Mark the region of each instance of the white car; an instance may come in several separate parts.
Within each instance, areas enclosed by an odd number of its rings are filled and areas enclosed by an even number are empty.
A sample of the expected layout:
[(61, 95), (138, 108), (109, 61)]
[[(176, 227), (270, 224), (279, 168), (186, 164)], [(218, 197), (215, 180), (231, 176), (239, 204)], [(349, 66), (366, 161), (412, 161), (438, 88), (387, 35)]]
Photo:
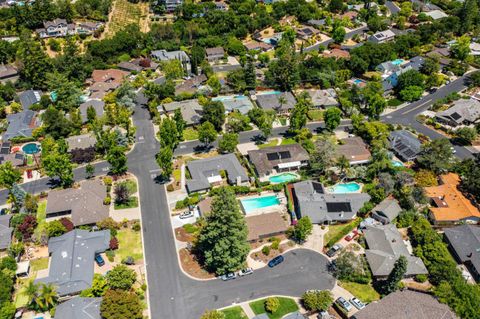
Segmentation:
[(366, 305), (358, 299), (355, 297), (354, 297), (350, 299), (350, 303), (354, 305), (357, 309), (361, 310), (361, 309), (365, 308)]
[(243, 276), (244, 276), (248, 275), (253, 274), (253, 269), (249, 267), (250, 268), (247, 268), (243, 269), (238, 272), (238, 275), (242, 277)]
[(189, 218), (194, 217), (194, 215), (193, 211), (188, 211), (181, 213), (179, 216), (180, 219), (185, 219)]

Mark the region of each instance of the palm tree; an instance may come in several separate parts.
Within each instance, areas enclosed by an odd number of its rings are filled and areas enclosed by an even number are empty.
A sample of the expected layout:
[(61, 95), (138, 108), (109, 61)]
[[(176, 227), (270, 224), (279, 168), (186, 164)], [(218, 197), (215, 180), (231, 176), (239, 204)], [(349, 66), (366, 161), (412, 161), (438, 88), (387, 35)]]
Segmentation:
[(345, 170), (350, 167), (350, 163), (346, 157), (344, 156), (346, 155), (343, 155), (337, 159), (337, 166), (340, 170), (340, 174), (343, 175), (344, 175)]
[(287, 104), (288, 101), (287, 100), (282, 94), (278, 99), (279, 106), (278, 108), (280, 111), (283, 107), (283, 105)]
[(41, 287), (40, 293), (38, 297), (37, 303), (40, 309), (45, 310), (43, 311), (49, 310), (55, 306), (58, 296), (56, 290), (56, 288), (51, 284), (42, 284), (42, 289)]
[(37, 300), (38, 284), (35, 284), (33, 280), (30, 280), (24, 288), (24, 294), (27, 296), (28, 300), (28, 307), (31, 309), (35, 309), (37, 305)]

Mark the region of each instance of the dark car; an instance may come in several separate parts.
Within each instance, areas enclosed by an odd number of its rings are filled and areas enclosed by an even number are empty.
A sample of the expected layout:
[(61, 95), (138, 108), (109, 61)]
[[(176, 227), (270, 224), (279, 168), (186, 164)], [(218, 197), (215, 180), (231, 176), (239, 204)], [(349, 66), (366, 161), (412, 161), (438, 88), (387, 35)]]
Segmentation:
[(103, 267), (101, 266), (105, 265), (105, 262), (101, 255), (96, 255), (95, 258), (95, 260), (98, 266)]
[(335, 255), (339, 250), (343, 248), (342, 245), (338, 244), (336, 244), (330, 248), (327, 252), (326, 254), (328, 257), (332, 257), (335, 256)]
[(278, 256), (269, 261), (268, 265), (271, 269), (272, 268), (276, 266), (284, 261), (284, 257), (281, 255)]

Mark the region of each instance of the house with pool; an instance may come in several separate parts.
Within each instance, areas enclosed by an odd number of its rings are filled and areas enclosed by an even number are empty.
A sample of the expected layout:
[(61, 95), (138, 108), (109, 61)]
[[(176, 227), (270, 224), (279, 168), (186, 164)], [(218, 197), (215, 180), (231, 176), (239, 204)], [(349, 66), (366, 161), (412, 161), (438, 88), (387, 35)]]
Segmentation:
[(189, 193), (198, 192), (204, 192), (210, 190), (212, 186), (222, 185), (225, 181), (231, 185), (249, 185), (249, 178), (245, 169), (241, 164), (235, 154), (230, 154), (220, 155), (215, 157), (192, 161), (187, 164), (187, 168), (190, 174), (191, 178), (186, 180), (186, 188)]
[[(288, 145), (283, 145), (268, 147), (257, 150), (252, 150), (247, 152), (249, 160), (254, 166), (257, 174), (261, 180), (269, 180), (273, 183), (277, 183), (286, 182), (297, 179), (296, 174), (291, 174), (303, 167), (308, 165), (309, 157), (308, 153), (298, 144), (292, 144)], [(280, 174), (288, 172), (289, 174)]]
[(339, 187), (327, 188), (318, 182), (308, 180), (300, 182), (294, 184), (292, 191), (295, 212), (298, 218), (309, 216), (312, 222), (318, 224), (327, 224), (341, 222), (347, 222), (355, 218), (357, 213), (370, 198), (369, 194), (363, 193), (359, 193), (360, 188), (358, 184), (354, 183), (344, 184), (344, 187)]

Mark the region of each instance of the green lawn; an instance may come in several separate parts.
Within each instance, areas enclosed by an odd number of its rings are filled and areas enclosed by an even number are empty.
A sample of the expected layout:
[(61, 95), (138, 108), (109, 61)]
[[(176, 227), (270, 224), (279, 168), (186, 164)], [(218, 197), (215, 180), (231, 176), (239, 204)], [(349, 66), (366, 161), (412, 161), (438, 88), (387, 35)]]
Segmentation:
[(262, 299), (249, 304), (251, 308), (256, 315), (266, 313), (270, 319), (279, 319), (288, 314), (296, 311), (299, 309), (297, 303), (292, 298), (276, 297), (280, 300), (280, 305), (278, 309), (275, 313), (268, 313), (265, 309), (264, 305), (266, 299)]
[(126, 185), (127, 188), (131, 194), (136, 193), (137, 191), (137, 184), (135, 180), (134, 180), (128, 179), (130, 180), (123, 181), (118, 184), (122, 184)]
[(175, 180), (175, 181), (180, 182), (181, 178), (181, 169), (178, 169), (174, 170), (172, 174)]
[(297, 142), (294, 139), (290, 138), (283, 138), (281, 144), (282, 145), (287, 145), (294, 144)]
[(28, 302), (28, 297), (25, 293), (24, 288), (28, 283), (29, 279), (18, 279), (18, 283), (19, 287), (16, 292), (14, 302), (15, 306), (17, 309), (26, 306)]
[(133, 196), (128, 199), (128, 202), (124, 203), (119, 203), (115, 202), (114, 205), (114, 209), (117, 210), (132, 208), (138, 207), (138, 198), (135, 196)]
[(380, 298), (380, 296), (378, 292), (374, 290), (374, 288), (369, 284), (362, 284), (351, 282), (346, 282), (340, 281), (339, 285), (351, 293), (359, 299), (364, 302), (369, 303), (373, 301), (381, 299)]
[(37, 216), (37, 227), (34, 232), (36, 238), (40, 238), (40, 236), (45, 229), (46, 225), (46, 206), (47, 202), (46, 200), (38, 203), (37, 213), (36, 218)]
[(183, 136), (184, 140), (188, 141), (190, 140), (194, 140), (198, 139), (198, 131), (193, 128), (186, 128), (183, 132)]
[(221, 311), (225, 315), (225, 319), (246, 319), (248, 318), (240, 306), (236, 306), (234, 307), (228, 308)]
[(117, 233), (117, 238), (119, 242), (119, 247), (117, 251), (116, 249), (115, 256), (115, 261), (119, 262), (126, 257), (129, 256), (133, 257), (136, 262), (143, 259), (143, 251), (141, 237), (141, 233), (128, 228), (121, 228)]
[(48, 267), (49, 259), (48, 257), (45, 257), (36, 259), (30, 261), (30, 265), (31, 271), (37, 271), (45, 269), (49, 268)]
[(263, 144), (257, 145), (259, 149), (262, 149), (267, 147), (276, 146), (278, 143), (278, 139), (275, 138), (273, 139), (272, 140), (268, 142)]
[(328, 231), (325, 235), (324, 237), (324, 241), (325, 245), (333, 238), (342, 234), (346, 236), (354, 227), (354, 223), (359, 223), (355, 220), (351, 221), (351, 222), (344, 224), (330, 225)]
[(323, 120), (323, 115), (324, 111), (322, 110), (309, 110), (307, 115), (310, 120), (315, 121), (319, 121)]

